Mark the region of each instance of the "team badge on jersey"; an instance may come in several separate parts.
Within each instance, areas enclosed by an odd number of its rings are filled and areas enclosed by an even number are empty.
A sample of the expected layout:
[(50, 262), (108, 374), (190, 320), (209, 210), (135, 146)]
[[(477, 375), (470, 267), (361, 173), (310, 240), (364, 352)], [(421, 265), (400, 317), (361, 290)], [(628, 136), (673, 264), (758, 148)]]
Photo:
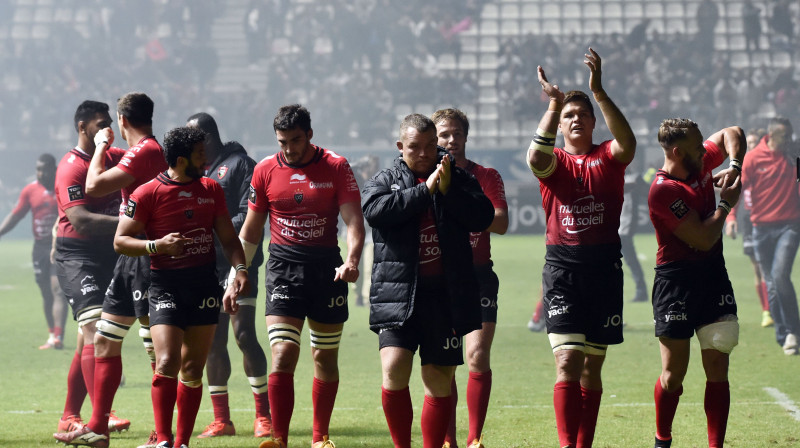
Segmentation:
[(683, 200), (679, 198), (672, 203), (671, 203), (669, 207), (671, 212), (679, 219), (683, 218), (687, 214), (689, 210), (688, 206), (687, 206)]
[(137, 205), (135, 201), (131, 199), (129, 199), (124, 214), (128, 217), (133, 219), (135, 214), (136, 205)]
[(255, 204), (256, 204), (256, 192), (255, 188), (251, 185), (249, 187), (249, 194), (248, 199), (250, 203)]
[(187, 219), (191, 219), (193, 216), (193, 211), (192, 209), (188, 209), (183, 211)]
[(69, 200), (71, 201), (83, 199), (84, 197), (83, 191), (81, 185), (74, 185), (67, 188)]
[(296, 190), (295, 194), (294, 195), (294, 199), (297, 204), (299, 204), (302, 202), (303, 198), (303, 194), (302, 190)]
[(228, 171), (228, 167), (226, 166), (222, 166), (218, 169), (217, 174), (218, 178), (221, 179), (226, 175)]

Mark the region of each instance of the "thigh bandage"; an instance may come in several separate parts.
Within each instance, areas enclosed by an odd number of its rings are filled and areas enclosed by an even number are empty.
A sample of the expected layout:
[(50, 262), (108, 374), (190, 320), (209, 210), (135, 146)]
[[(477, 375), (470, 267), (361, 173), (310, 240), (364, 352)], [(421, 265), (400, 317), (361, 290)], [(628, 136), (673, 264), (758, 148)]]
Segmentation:
[(555, 353), (561, 350), (578, 350), (586, 353), (586, 343), (584, 334), (562, 334), (550, 333), (548, 335), (553, 352)]
[(288, 342), (293, 343), (299, 346), (300, 344), (300, 330), (292, 325), (285, 323), (279, 323), (268, 326), (268, 335), (270, 346), (282, 342)]
[(720, 321), (706, 325), (696, 330), (697, 337), (699, 341), (701, 349), (713, 349), (723, 353), (729, 354), (738, 343), (739, 335), (739, 330), (738, 317), (731, 315), (727, 315)]
[(130, 329), (130, 325), (126, 325), (106, 319), (100, 319), (96, 326), (97, 332), (96, 334), (109, 340), (121, 343), (124, 338)]
[(342, 334), (342, 331), (334, 332), (330, 333), (320, 332), (310, 329), (310, 343), (311, 347), (319, 349), (334, 349), (339, 347)]

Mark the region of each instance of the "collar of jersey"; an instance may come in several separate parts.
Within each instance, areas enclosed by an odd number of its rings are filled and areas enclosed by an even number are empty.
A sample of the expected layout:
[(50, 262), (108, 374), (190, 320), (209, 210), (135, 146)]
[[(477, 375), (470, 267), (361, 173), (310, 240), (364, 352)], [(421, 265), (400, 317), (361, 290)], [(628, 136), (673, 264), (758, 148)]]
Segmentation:
[(310, 161), (304, 164), (292, 164), (287, 161), (286, 160), (282, 151), (279, 151), (277, 159), (280, 166), (287, 166), (291, 168), (302, 168), (311, 164), (315, 163), (320, 160), (323, 154), (322, 148), (312, 144), (312, 146), (315, 152), (314, 156), (312, 157)]

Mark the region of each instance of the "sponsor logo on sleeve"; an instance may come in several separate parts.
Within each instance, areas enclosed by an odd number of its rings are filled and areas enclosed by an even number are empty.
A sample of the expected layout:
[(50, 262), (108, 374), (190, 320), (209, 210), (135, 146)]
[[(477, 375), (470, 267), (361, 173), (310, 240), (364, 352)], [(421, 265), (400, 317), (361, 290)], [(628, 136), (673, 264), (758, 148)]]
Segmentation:
[(125, 216), (129, 217), (130, 218), (134, 218), (136, 206), (137, 205), (135, 201), (133, 199), (129, 199), (128, 202), (127, 207), (126, 207), (124, 212)]
[(249, 194), (248, 199), (250, 203), (255, 204), (256, 204), (256, 192), (255, 188), (251, 185), (249, 187)]
[(669, 205), (670, 210), (676, 218), (681, 219), (688, 213), (689, 209), (685, 202), (679, 198)]
[(79, 200), (84, 198), (84, 194), (83, 192), (82, 185), (74, 185), (67, 188), (69, 200), (72, 201)]

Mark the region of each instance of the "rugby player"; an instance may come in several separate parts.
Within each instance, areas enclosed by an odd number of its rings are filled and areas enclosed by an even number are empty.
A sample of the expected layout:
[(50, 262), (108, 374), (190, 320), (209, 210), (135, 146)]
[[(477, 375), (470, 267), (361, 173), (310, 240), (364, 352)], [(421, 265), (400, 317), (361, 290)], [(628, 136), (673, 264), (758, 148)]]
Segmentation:
[[(722, 248), (722, 233), (727, 215), (738, 200), (741, 188), (740, 172), (746, 149), (744, 134), (740, 127), (729, 127), (714, 133), (705, 142), (696, 122), (686, 119), (667, 119), (660, 124), (658, 140), (664, 151), (665, 161), (662, 169), (657, 172), (648, 196), (650, 217), (655, 229), (658, 246), (652, 303), (656, 335), (659, 339), (662, 369), (654, 390), (656, 421), (655, 448), (669, 448), (672, 442), (672, 425), (689, 362), (691, 337), (696, 334), (701, 350), (702, 361), (706, 376), (704, 408), (707, 417), (708, 447), (721, 448), (724, 442), (730, 403), (728, 376), (729, 355), (738, 342), (739, 327), (734, 293), (726, 271)], [(726, 159), (730, 158), (730, 166), (713, 176), (711, 171)], [(714, 185), (721, 187), (720, 202), (716, 202)]]
[[(445, 148), (452, 157), (455, 165), (473, 175), (478, 181), (484, 193), (490, 200), (494, 208), (494, 218), (490, 226), (483, 231), (469, 233), (473, 256), (473, 263), (480, 290), (481, 304), (482, 328), (467, 334), (464, 339), (469, 376), (467, 384), (467, 406), (469, 418), (468, 448), (482, 448), (482, 432), (488, 408), (492, 382), (492, 373), (490, 363), (490, 355), (497, 319), (499, 280), (492, 268), (490, 248), (490, 233), (505, 234), (508, 228), (508, 212), (503, 181), (496, 169), (484, 167), (468, 159), (465, 152), (469, 128), (468, 117), (459, 109), (443, 109), (435, 112), (431, 117), (436, 126), (438, 145)], [(457, 447), (455, 419), (458, 394), (455, 378), (452, 380), (452, 416), (445, 441), (445, 447)]]
[[(592, 140), (596, 120), (592, 103), (588, 95), (579, 91), (564, 92), (548, 81), (542, 67), (538, 68), (539, 83), (550, 100), (528, 151), (528, 164), (539, 181), (546, 222), (546, 253), (543, 271), (543, 296), (548, 336), (555, 356), (557, 377), (554, 389), (554, 405), (560, 447), (592, 447), (602, 391), (602, 368), (608, 346), (623, 342), (621, 245), (618, 233), (622, 203), (625, 169), (635, 155), (636, 139), (626, 119), (603, 88), (601, 80), (601, 57), (590, 47), (583, 61), (590, 69), (589, 87), (614, 139), (595, 144)], [(564, 135), (564, 148), (554, 148), (557, 128)]]

